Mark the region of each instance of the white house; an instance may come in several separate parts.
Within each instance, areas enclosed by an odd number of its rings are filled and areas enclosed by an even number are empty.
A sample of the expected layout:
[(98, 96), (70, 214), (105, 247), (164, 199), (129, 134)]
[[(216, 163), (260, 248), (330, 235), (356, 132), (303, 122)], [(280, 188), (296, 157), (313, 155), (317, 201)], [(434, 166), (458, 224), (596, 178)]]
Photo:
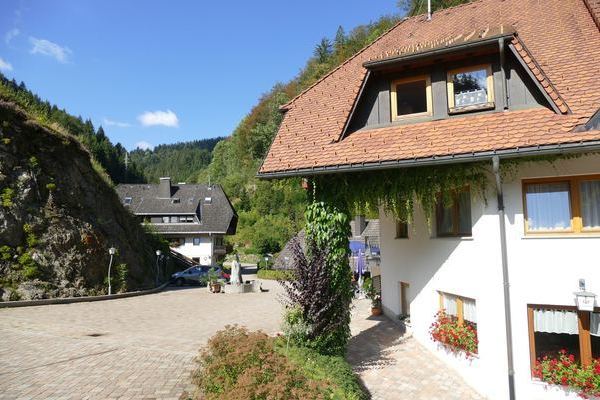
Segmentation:
[(212, 265), (225, 255), (224, 236), (235, 234), (237, 222), (237, 215), (222, 188), (218, 185), (189, 184), (181, 183), (173, 185), (169, 177), (160, 178), (160, 184), (120, 184), (115, 188), (124, 205), (140, 218), (140, 222), (150, 224), (155, 231), (165, 237), (169, 242), (172, 250), (201, 265)]
[[(392, 319), (409, 316), (408, 324), (414, 338), (455, 369), (480, 393), (490, 399), (525, 399), (530, 400), (578, 398), (574, 392), (557, 385), (548, 385), (532, 373), (535, 363), (544, 356), (555, 357), (562, 348), (574, 356), (577, 364), (587, 366), (600, 356), (600, 304), (597, 297), (585, 297), (591, 304), (578, 306), (577, 296), (600, 296), (600, 2), (592, 0), (480, 0), (434, 13), (405, 19), (283, 107), (284, 119), (258, 174), (265, 179), (320, 175), (321, 188), (330, 180), (344, 178), (347, 185), (382, 174), (403, 176), (420, 169), (431, 174), (453, 165), (478, 165), (486, 173), (487, 187), (481, 195), (467, 185), (456, 190), (452, 204), (436, 206), (429, 224), (421, 205), (415, 204), (413, 221), (407, 227), (380, 208), (382, 300), (385, 314)], [(431, 338), (430, 331), (436, 312), (444, 309), (455, 325), (475, 328), (478, 344), (472, 360)], [(514, 165), (508, 174), (505, 165)]]

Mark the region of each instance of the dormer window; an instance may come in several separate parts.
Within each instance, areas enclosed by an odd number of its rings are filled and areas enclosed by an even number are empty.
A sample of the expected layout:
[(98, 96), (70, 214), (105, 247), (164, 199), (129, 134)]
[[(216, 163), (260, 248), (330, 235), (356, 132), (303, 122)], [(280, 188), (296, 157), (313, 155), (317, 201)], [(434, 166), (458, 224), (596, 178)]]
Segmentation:
[(416, 117), (431, 116), (432, 112), (431, 78), (427, 75), (419, 76), (394, 80), (391, 85), (390, 97), (391, 101), (391, 117), (392, 121), (397, 121)]
[(131, 205), (132, 203), (132, 197), (125, 197), (124, 200), (124, 205)]
[(455, 113), (474, 110), (494, 108), (493, 76), (490, 64), (485, 65), (472, 66), (449, 71), (447, 79), (448, 103), (450, 113)]

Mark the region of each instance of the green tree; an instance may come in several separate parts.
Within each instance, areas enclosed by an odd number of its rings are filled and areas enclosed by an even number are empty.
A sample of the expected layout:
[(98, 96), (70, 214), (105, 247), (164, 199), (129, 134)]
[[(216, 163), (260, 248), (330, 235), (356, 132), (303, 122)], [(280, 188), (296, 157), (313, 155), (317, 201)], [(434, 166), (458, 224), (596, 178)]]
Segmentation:
[[(398, 0), (397, 4), (401, 11), (401, 12), (406, 13), (407, 16), (413, 16), (427, 13), (428, 4), (426, 0)], [(431, 0), (431, 12), (455, 6), (469, 2), (471, 0)]]
[(332, 45), (329, 39), (324, 37), (321, 41), (315, 48), (314, 55), (319, 63), (326, 63), (331, 55), (332, 53)]

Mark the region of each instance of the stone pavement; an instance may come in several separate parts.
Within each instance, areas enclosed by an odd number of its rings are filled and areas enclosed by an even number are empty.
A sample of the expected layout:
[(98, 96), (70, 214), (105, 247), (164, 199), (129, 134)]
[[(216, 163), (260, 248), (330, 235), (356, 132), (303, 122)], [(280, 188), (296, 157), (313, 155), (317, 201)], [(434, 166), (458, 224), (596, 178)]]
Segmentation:
[(0, 309), (0, 399), (178, 399), (184, 390), (192, 391), (190, 384), (190, 373), (194, 367), (194, 358), (206, 340), (225, 325), (235, 323), (270, 333), (278, 332), (282, 308), (276, 298), (281, 289), (275, 282), (267, 281), (262, 286), (271, 290), (267, 293), (218, 295), (207, 292), (205, 288), (187, 287), (144, 296), (99, 302), (41, 306), (10, 309)]
[[(282, 290), (276, 282), (264, 281), (263, 286), (270, 289), (269, 293), (217, 295), (208, 293), (205, 288), (191, 287), (171, 290), (146, 296), (98, 302), (41, 306), (0, 310), (0, 399), (178, 399), (183, 391), (192, 392), (190, 373), (194, 368), (194, 358), (207, 339), (227, 324), (237, 324), (271, 333), (279, 331), (281, 308), (278, 298)], [(412, 340), (400, 341), (400, 329), (385, 317), (369, 318), (369, 301), (357, 301), (353, 312), (352, 331), (355, 336), (351, 340), (348, 358), (375, 399), (408, 399), (412, 400), (457, 399), (479, 399), (455, 374)]]
[(347, 359), (370, 392), (373, 400), (401, 399), (412, 400), (475, 400), (484, 399), (472, 389), (454, 372), (434, 355), (411, 338), (404, 338), (401, 328), (384, 316), (374, 317), (370, 315), (370, 300), (356, 300), (353, 306), (351, 329), (353, 336), (350, 342)]

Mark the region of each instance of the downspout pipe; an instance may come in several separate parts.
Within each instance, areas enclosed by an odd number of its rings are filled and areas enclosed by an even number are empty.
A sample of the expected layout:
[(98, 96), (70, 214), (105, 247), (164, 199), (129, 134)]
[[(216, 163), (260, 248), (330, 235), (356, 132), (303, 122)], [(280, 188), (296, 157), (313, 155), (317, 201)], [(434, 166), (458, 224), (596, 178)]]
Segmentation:
[(512, 325), (510, 291), (507, 250), (506, 231), (504, 200), (502, 186), (502, 181), (500, 173), (500, 159), (497, 155), (492, 157), (493, 171), (495, 177), (497, 194), (498, 212), (500, 231), (501, 259), (502, 261), (503, 286), (506, 339), (509, 398), (509, 400), (515, 400), (514, 364), (513, 355)]

